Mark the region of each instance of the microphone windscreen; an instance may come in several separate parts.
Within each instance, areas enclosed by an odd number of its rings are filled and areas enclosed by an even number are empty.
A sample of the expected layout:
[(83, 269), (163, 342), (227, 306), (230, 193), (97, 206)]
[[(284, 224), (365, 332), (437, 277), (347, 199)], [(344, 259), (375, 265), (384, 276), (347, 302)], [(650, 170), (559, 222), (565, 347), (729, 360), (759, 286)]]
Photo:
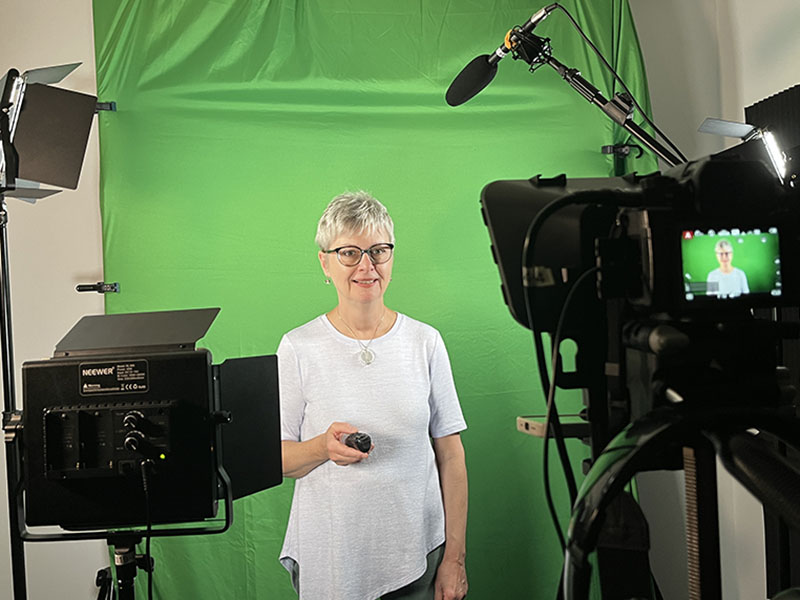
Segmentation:
[(492, 80), (496, 74), (497, 70), (497, 63), (489, 64), (489, 55), (481, 55), (472, 60), (458, 75), (453, 81), (446, 92), (446, 101), (451, 106), (457, 106), (467, 101), (473, 97), (486, 87)]

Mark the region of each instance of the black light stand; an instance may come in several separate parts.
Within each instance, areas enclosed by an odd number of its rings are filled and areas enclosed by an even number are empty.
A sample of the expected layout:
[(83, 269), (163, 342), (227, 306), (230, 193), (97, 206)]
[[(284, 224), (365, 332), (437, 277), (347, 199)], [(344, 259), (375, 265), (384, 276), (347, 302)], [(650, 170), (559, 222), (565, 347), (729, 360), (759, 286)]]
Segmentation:
[[(14, 362), (7, 231), (8, 219), (6, 196), (12, 196), (31, 201), (49, 196), (59, 191), (29, 187), (18, 187), (20, 164), (18, 149), (14, 143), (17, 127), (23, 111), (23, 102), (28, 84), (47, 88), (46, 83), (57, 83), (81, 63), (70, 64), (28, 71), (20, 75), (18, 70), (12, 68), (0, 81), (0, 319), (0, 365), (2, 369), (3, 391), (3, 427), (6, 446), (6, 469), (9, 503), (9, 523), (14, 597), (21, 600), (26, 597), (24, 546), (21, 536), (22, 507), (18, 492), (21, 485), (21, 413), (16, 410), (16, 390), (14, 378)], [(83, 146), (78, 157), (72, 155), (67, 158), (78, 163), (78, 174), (73, 174), (76, 181), (80, 170), (88, 132), (84, 117), (84, 123), (77, 126), (85, 131), (84, 139), (76, 139), (78, 146)], [(35, 167), (30, 173), (37, 182), (53, 183), (48, 175), (37, 179)], [(96, 97), (76, 93), (83, 102), (96, 103)], [(62, 147), (65, 155), (70, 153)]]
[[(21, 76), (13, 68), (0, 83), (0, 197), (0, 346), (4, 391), (3, 427), (5, 432), (14, 600), (26, 600), (24, 542), (73, 541), (103, 539), (114, 549), (121, 600), (133, 600), (136, 568), (153, 569), (136, 556), (134, 547), (142, 538), (223, 533), (233, 524), (233, 500), (281, 484), (277, 356), (232, 358), (213, 366), (210, 351), (195, 348), (219, 312), (218, 308), (84, 316), (56, 346), (53, 358), (23, 363), (23, 412), (16, 409), (8, 268), (6, 195), (34, 201), (60, 191), (18, 186), (18, 178), (76, 189), (91, 124), (98, 105), (96, 97), (49, 86), (79, 65), (75, 64), (26, 72)], [(26, 527), (57, 526), (68, 533), (37, 533)], [(218, 516), (219, 500), (224, 501), (224, 517)]]
[(24, 545), (20, 536), (21, 504), (15, 491), (21, 486), (20, 440), (18, 434), (21, 424), (21, 413), (16, 410), (13, 365), (13, 349), (11, 331), (10, 304), (10, 288), (8, 278), (7, 232), (7, 214), (5, 200), (3, 196), (0, 212), (0, 304), (3, 308), (0, 312), (0, 340), (2, 356), (3, 393), (4, 397), (3, 428), (5, 433), (7, 486), (9, 502), (9, 527), (11, 548), (12, 574), (15, 599), (24, 599), (26, 595)]
[(142, 540), (141, 535), (127, 536), (121, 535), (115, 538), (109, 538), (108, 545), (114, 549), (114, 561), (116, 572), (118, 596), (118, 600), (133, 600), (135, 596), (134, 580), (139, 568), (151, 573), (154, 565), (151, 558), (148, 565), (146, 557), (137, 557), (136, 552), (136, 547)]

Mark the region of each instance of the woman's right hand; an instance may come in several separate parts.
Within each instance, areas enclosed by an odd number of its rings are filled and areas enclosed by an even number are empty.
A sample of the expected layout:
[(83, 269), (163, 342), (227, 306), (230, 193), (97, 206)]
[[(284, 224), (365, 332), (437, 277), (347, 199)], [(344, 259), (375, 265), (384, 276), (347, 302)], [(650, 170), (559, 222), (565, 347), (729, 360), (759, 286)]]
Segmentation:
[(282, 457), (283, 475), (287, 477), (299, 478), (304, 476), (320, 465), (330, 460), (340, 466), (345, 466), (362, 461), (369, 455), (346, 445), (341, 441), (342, 436), (357, 432), (357, 429), (348, 423), (334, 421), (324, 433), (303, 442), (285, 440), (281, 442), (282, 448)]
[(346, 466), (355, 463), (360, 462), (369, 456), (368, 454), (347, 446), (343, 442), (343, 438), (352, 433), (356, 433), (358, 429), (348, 423), (342, 422), (333, 422), (322, 437), (328, 459), (340, 466)]

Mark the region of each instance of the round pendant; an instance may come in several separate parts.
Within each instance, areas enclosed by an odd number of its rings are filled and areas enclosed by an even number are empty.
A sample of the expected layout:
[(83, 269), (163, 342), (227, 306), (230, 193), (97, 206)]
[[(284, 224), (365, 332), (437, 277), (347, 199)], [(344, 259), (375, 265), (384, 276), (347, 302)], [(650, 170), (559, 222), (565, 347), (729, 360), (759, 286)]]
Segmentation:
[(374, 353), (368, 348), (363, 348), (359, 354), (360, 359), (363, 364), (368, 365), (374, 361), (375, 357)]

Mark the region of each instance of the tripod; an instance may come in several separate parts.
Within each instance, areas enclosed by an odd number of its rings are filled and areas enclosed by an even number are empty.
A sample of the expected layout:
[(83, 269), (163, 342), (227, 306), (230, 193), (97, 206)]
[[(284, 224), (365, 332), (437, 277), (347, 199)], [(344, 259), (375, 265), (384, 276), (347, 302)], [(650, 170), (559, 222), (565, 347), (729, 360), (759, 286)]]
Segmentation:
[(721, 599), (719, 572), (719, 541), (717, 527), (714, 457), (718, 455), (726, 469), (765, 505), (779, 514), (793, 527), (800, 528), (800, 509), (795, 502), (800, 489), (800, 473), (777, 452), (746, 430), (754, 428), (770, 433), (794, 447), (800, 446), (800, 419), (784, 415), (772, 409), (726, 408), (678, 410), (667, 408), (657, 410), (630, 425), (611, 442), (604, 452), (605, 459), (597, 461), (590, 472), (574, 509), (570, 525), (564, 572), (565, 598), (588, 598), (589, 569), (587, 559), (597, 542), (602, 527), (605, 510), (634, 474), (646, 468), (672, 450), (683, 448), (691, 478), (697, 485), (686, 485), (691, 499), (687, 501), (689, 513), (690, 598)]

